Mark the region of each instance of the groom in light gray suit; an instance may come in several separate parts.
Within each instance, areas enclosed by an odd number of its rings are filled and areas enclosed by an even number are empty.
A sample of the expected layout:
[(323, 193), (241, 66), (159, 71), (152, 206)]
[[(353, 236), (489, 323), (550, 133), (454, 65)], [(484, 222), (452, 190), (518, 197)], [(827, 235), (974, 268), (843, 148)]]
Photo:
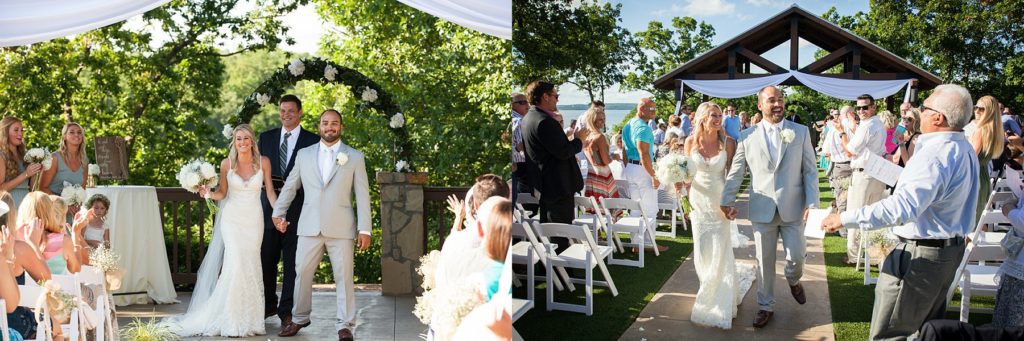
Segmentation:
[(798, 303), (804, 304), (806, 300), (802, 284), (798, 283), (802, 276), (806, 245), (803, 226), (810, 208), (817, 208), (819, 199), (816, 160), (807, 126), (783, 119), (785, 112), (783, 93), (777, 87), (769, 86), (758, 92), (758, 106), (764, 118), (758, 125), (741, 133), (731, 168), (728, 174), (721, 203), (723, 212), (730, 220), (736, 217), (735, 199), (749, 165), (751, 177), (749, 208), (749, 219), (753, 223), (757, 258), (759, 263), (757, 300), (760, 308), (752, 325), (759, 328), (765, 326), (773, 315), (777, 239), (781, 236), (786, 255), (785, 273), (791, 293)]
[[(370, 245), (370, 201), (368, 180), (363, 154), (339, 141), (342, 128), (341, 115), (337, 110), (329, 109), (320, 114), (319, 132), (321, 137), (320, 143), (298, 150), (294, 165), (274, 206), (273, 218), (276, 226), (284, 232), (289, 224), (284, 218), (297, 190), (303, 187), (306, 199), (298, 222), (296, 256), (296, 280), (292, 323), (284, 327), (278, 336), (287, 337), (296, 335), (300, 329), (310, 324), (312, 281), (325, 249), (330, 258), (337, 287), (337, 327), (340, 340), (353, 340), (351, 329), (355, 315), (353, 284), (353, 241), (358, 237), (358, 248), (365, 251)], [(357, 212), (353, 212), (353, 194), (357, 205)]]

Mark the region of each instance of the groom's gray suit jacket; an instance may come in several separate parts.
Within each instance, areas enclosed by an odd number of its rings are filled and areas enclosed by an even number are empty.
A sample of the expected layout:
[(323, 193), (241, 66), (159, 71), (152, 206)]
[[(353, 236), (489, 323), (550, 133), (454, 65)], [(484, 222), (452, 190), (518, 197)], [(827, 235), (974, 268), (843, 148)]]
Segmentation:
[[(322, 179), (317, 156), (320, 151), (320, 143), (309, 146), (298, 151), (293, 168), (286, 181), (274, 206), (273, 217), (284, 217), (299, 187), (304, 188), (305, 198), (298, 223), (297, 236), (316, 236), (320, 234), (328, 238), (355, 239), (357, 231), (371, 232), (370, 215), (370, 202), (368, 178), (365, 168), (365, 158), (361, 152), (339, 142), (338, 154), (344, 153), (348, 155), (348, 160), (342, 167), (335, 162), (326, 184)], [(352, 201), (354, 194), (358, 212), (353, 212)]]
[(729, 171), (721, 202), (721, 206), (733, 206), (748, 165), (751, 175), (751, 184), (749, 206), (749, 220), (755, 223), (771, 223), (777, 210), (783, 222), (802, 221), (804, 209), (812, 205), (817, 207), (819, 198), (816, 159), (807, 127), (787, 120), (782, 120), (782, 130), (791, 129), (796, 137), (789, 143), (783, 143), (777, 164), (772, 164), (766, 139), (764, 124), (760, 124), (741, 133), (730, 171)]

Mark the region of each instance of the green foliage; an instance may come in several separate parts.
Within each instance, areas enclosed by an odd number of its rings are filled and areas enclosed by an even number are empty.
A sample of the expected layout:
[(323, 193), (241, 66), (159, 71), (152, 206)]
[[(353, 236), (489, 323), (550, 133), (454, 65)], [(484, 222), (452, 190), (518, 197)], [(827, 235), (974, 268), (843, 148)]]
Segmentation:
[[(666, 117), (675, 111), (675, 95), (672, 91), (656, 89), (653, 84), (655, 80), (665, 74), (713, 47), (712, 42), (715, 31), (711, 25), (703, 22), (698, 22), (690, 17), (677, 17), (672, 19), (671, 26), (667, 28), (659, 21), (650, 21), (647, 30), (635, 33), (638, 47), (638, 59), (632, 72), (627, 75), (622, 83), (622, 88), (626, 90), (644, 90), (652, 93), (658, 108), (659, 117)], [(686, 103), (690, 104), (691, 109), (695, 111), (701, 95), (692, 91), (687, 94)]]
[(635, 43), (628, 31), (618, 25), (622, 5), (583, 0), (577, 7), (569, 1), (526, 0), (513, 2), (513, 53), (515, 57), (513, 64), (515, 84), (525, 84), (536, 79), (545, 79), (559, 83), (568, 82), (587, 92), (591, 100), (604, 100), (604, 90), (623, 80), (625, 71), (636, 57)]
[(119, 334), (122, 339), (144, 341), (153, 341), (176, 340), (180, 338), (173, 333), (167, 325), (162, 325), (152, 318), (145, 322), (136, 316), (133, 321), (119, 331)]

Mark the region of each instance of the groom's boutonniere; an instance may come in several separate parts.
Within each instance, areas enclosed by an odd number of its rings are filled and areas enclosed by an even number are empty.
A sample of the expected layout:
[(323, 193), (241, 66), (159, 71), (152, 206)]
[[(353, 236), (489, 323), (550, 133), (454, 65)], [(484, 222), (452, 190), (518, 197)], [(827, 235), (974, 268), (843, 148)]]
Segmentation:
[(347, 163), (349, 158), (346, 152), (341, 152), (336, 156), (336, 161), (339, 166), (343, 166)]
[(781, 141), (784, 143), (790, 143), (794, 140), (795, 136), (795, 134), (793, 130), (789, 129), (784, 129), (781, 133)]

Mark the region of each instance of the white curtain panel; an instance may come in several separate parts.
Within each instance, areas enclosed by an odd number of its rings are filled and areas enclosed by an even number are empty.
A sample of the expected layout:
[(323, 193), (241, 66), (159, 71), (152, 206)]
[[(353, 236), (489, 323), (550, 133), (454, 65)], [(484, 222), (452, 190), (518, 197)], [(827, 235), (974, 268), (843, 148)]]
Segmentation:
[(775, 74), (763, 77), (743, 79), (717, 80), (682, 80), (685, 85), (701, 93), (712, 97), (721, 98), (736, 98), (754, 95), (764, 87), (778, 85), (790, 77), (791, 73)]
[(136, 15), (150, 10), (170, 1), (168, 0), (0, 0), (0, 46), (10, 46), (27, 45), (60, 37), (77, 34), (125, 20)]
[(440, 18), (479, 32), (511, 41), (512, 35), (512, 0), (398, 0), (402, 3)]
[(856, 100), (857, 97), (863, 94), (869, 94), (876, 98), (884, 98), (894, 94), (910, 84), (910, 79), (887, 80), (859, 80), (841, 79), (808, 74), (797, 71), (791, 71), (791, 74), (804, 85), (814, 90), (825, 94), (829, 96), (846, 100)]

